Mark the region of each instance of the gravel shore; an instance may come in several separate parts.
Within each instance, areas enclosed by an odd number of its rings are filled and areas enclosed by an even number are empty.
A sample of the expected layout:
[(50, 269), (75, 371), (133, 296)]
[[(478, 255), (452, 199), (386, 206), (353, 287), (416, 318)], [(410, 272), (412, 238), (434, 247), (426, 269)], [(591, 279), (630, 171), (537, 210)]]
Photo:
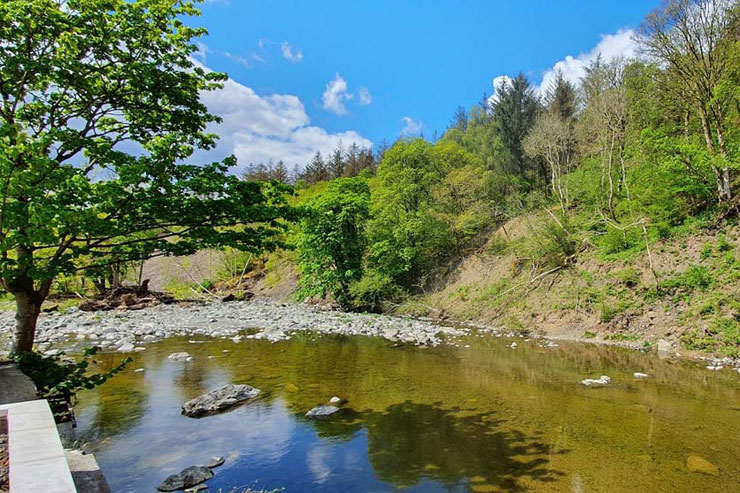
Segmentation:
[[(148, 343), (174, 336), (206, 336), (239, 340), (243, 338), (266, 339), (272, 342), (289, 339), (295, 331), (312, 331), (329, 334), (377, 336), (391, 341), (422, 345), (437, 345), (454, 337), (466, 334), (467, 329), (441, 325), (426, 321), (377, 315), (329, 311), (305, 305), (278, 303), (260, 300), (244, 302), (220, 302), (186, 305), (159, 305), (140, 310), (121, 310), (85, 312), (72, 308), (60, 313), (41, 314), (37, 329), (36, 342), (40, 350), (48, 351), (58, 344), (73, 341), (83, 342), (87, 345), (98, 345), (107, 350), (134, 351)], [(9, 332), (14, 321), (12, 312), (2, 312), (0, 316), (0, 327)]]

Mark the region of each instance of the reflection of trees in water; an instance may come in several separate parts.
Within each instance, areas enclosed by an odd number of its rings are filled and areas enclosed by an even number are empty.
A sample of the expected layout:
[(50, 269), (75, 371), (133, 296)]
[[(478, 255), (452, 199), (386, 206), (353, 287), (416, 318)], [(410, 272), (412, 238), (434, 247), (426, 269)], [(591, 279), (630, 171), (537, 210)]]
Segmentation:
[(495, 418), (493, 413), (464, 414), (457, 409), (447, 410), (438, 405), (418, 404), (408, 402), (392, 405), (382, 412), (371, 412), (364, 415), (368, 432), (368, 454), (371, 463), (379, 478), (396, 486), (407, 486), (417, 483), (424, 476), (452, 485), (465, 478), (475, 478), (475, 483), (511, 490), (526, 489), (521, 482), (522, 478), (543, 482), (555, 481), (564, 474), (548, 467), (547, 455), (554, 453), (565, 453), (565, 450), (552, 451), (549, 445), (538, 441), (538, 436), (526, 436), (519, 432), (499, 429), (502, 422)]
[(149, 392), (142, 378), (135, 378), (128, 372), (117, 375), (98, 388), (94, 392), (84, 391), (84, 395), (80, 395), (80, 408), (83, 412), (92, 406), (94, 410), (90, 425), (85, 427), (87, 432), (83, 435), (73, 437), (83, 442), (95, 442), (103, 438), (122, 434), (138, 425), (147, 409), (149, 400)]

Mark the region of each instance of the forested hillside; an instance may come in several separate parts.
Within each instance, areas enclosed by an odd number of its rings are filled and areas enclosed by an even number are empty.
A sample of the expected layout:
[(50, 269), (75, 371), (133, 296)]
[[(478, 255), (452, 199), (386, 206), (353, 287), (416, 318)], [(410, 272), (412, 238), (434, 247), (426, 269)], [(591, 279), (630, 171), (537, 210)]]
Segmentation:
[[(492, 96), (458, 107), (442, 135), (408, 136), (367, 149), (352, 143), (290, 169), (282, 160), (237, 165), (233, 156), (207, 166), (181, 164), (197, 149), (210, 149), (218, 137), (203, 130), (218, 119), (196, 97), (221, 88), (226, 76), (193, 65), (191, 40), (203, 30), (177, 31), (179, 24), (153, 31), (152, 37), (178, 31), (176, 71), (158, 68), (151, 85), (163, 101), (178, 100), (167, 115), (155, 104), (134, 103), (106, 90), (110, 79), (136, 86), (147, 74), (102, 73), (95, 60), (79, 62), (78, 73), (101, 73), (95, 86), (82, 76), (67, 80), (65, 71), (49, 69), (72, 62), (44, 44), (44, 69), (30, 82), (7, 66), (7, 81), (17, 81), (17, 94), (39, 94), (37, 102), (8, 94), (4, 117), (6, 186), (2, 220), (7, 221), (3, 286), (16, 300), (24, 346), (30, 347), (36, 319), (47, 296), (111, 293), (126, 278), (186, 297), (228, 289), (324, 302), (345, 310), (405, 313), (474, 320), (573, 336), (653, 341), (657, 337), (680, 338), (687, 347), (737, 354), (740, 350), (740, 266), (737, 219), (740, 206), (740, 5), (732, 0), (670, 0), (646, 17), (635, 37), (640, 52), (636, 58), (596, 58), (577, 81), (560, 72), (542, 88), (523, 74), (505, 78)], [(79, 111), (93, 95), (102, 101), (81, 132), (75, 127)], [(185, 264), (199, 265), (208, 251), (219, 251), (220, 265), (195, 274)], [(130, 141), (147, 151), (142, 155), (119, 152), (116, 145)], [(144, 264), (149, 258), (175, 257), (177, 276), (161, 262)], [(124, 125), (108, 114), (121, 107), (131, 120)], [(62, 97), (53, 88), (64, 85), (77, 89)], [(21, 180), (13, 172), (26, 169), (33, 180)], [(181, 101), (168, 92), (182, 89), (189, 96)], [(122, 12), (145, 8), (122, 3)], [(24, 141), (38, 127), (33, 146)], [(91, 161), (86, 168), (75, 163), (84, 156)], [(22, 62), (28, 53), (8, 53)], [(26, 30), (9, 33), (23, 40)], [(39, 15), (51, 15), (41, 3)]]
[(640, 58), (596, 59), (578, 83), (569, 82), (561, 73), (541, 92), (522, 74), (504, 82), (493, 98), (486, 95), (468, 110), (460, 106), (440, 139), (402, 138), (361, 166), (357, 166), (358, 150), (338, 151), (325, 162), (319, 155), (294, 180), (304, 216), (291, 238), (300, 279), (296, 296), (332, 299), (347, 310), (390, 310), (501, 322), (524, 329), (561, 323), (560, 331), (583, 337), (596, 336), (591, 326), (619, 332), (605, 336), (630, 340), (647, 339), (657, 311), (669, 314), (667, 336), (682, 337), (688, 346), (734, 353), (740, 349), (739, 260), (737, 255), (738, 165), (740, 158), (740, 10), (735, 2), (671, 2), (647, 16), (639, 32)]

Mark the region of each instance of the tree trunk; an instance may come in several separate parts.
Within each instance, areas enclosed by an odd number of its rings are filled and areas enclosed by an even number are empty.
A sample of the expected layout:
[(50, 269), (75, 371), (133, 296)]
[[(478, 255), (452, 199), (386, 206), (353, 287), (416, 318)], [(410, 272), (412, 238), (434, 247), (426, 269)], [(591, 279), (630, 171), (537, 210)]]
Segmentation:
[[(720, 169), (713, 165), (712, 166), (715, 176), (717, 187), (717, 191), (720, 201), (728, 200), (730, 198), (729, 177), (729, 169), (724, 175)], [(700, 119), (702, 124), (703, 134), (707, 148), (711, 154), (716, 154), (716, 149), (709, 120), (709, 116), (704, 108), (700, 104), (699, 109)], [(725, 180), (725, 174), (727, 179)]]
[(12, 349), (14, 353), (30, 352), (33, 348), (36, 327), (38, 318), (44, 298), (41, 293), (33, 290), (29, 292), (22, 291), (14, 293), (17, 308), (15, 329), (13, 335), (13, 345)]

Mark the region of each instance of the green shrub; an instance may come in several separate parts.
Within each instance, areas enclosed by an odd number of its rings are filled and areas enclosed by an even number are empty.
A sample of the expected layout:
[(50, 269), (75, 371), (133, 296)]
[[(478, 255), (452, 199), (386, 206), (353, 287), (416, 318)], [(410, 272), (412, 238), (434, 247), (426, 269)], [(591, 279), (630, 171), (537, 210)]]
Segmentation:
[(390, 277), (373, 270), (365, 272), (362, 278), (351, 285), (349, 291), (352, 305), (354, 309), (364, 311), (380, 312), (387, 308), (387, 304), (396, 303), (404, 297), (404, 291), (398, 286), (393, 281)]
[(644, 248), (644, 240), (641, 232), (637, 227), (624, 230), (610, 226), (607, 226), (605, 233), (599, 237), (595, 244), (607, 255), (614, 255), (625, 252), (640, 251)]
[(619, 313), (619, 309), (611, 306), (605, 303), (601, 304), (600, 320), (605, 323), (607, 323), (614, 319), (617, 314)]
[(628, 287), (636, 287), (639, 283), (640, 279), (640, 275), (634, 267), (628, 267), (617, 272), (617, 277), (621, 283)]
[(712, 284), (712, 278), (707, 267), (700, 265), (690, 265), (685, 272), (672, 278), (661, 281), (659, 285), (660, 291), (671, 293), (689, 293), (696, 290), (704, 290)]
[(698, 329), (686, 332), (681, 338), (682, 344), (689, 349), (708, 351), (716, 351), (729, 356), (734, 357), (740, 356), (740, 324), (737, 320), (719, 317), (706, 329)]

